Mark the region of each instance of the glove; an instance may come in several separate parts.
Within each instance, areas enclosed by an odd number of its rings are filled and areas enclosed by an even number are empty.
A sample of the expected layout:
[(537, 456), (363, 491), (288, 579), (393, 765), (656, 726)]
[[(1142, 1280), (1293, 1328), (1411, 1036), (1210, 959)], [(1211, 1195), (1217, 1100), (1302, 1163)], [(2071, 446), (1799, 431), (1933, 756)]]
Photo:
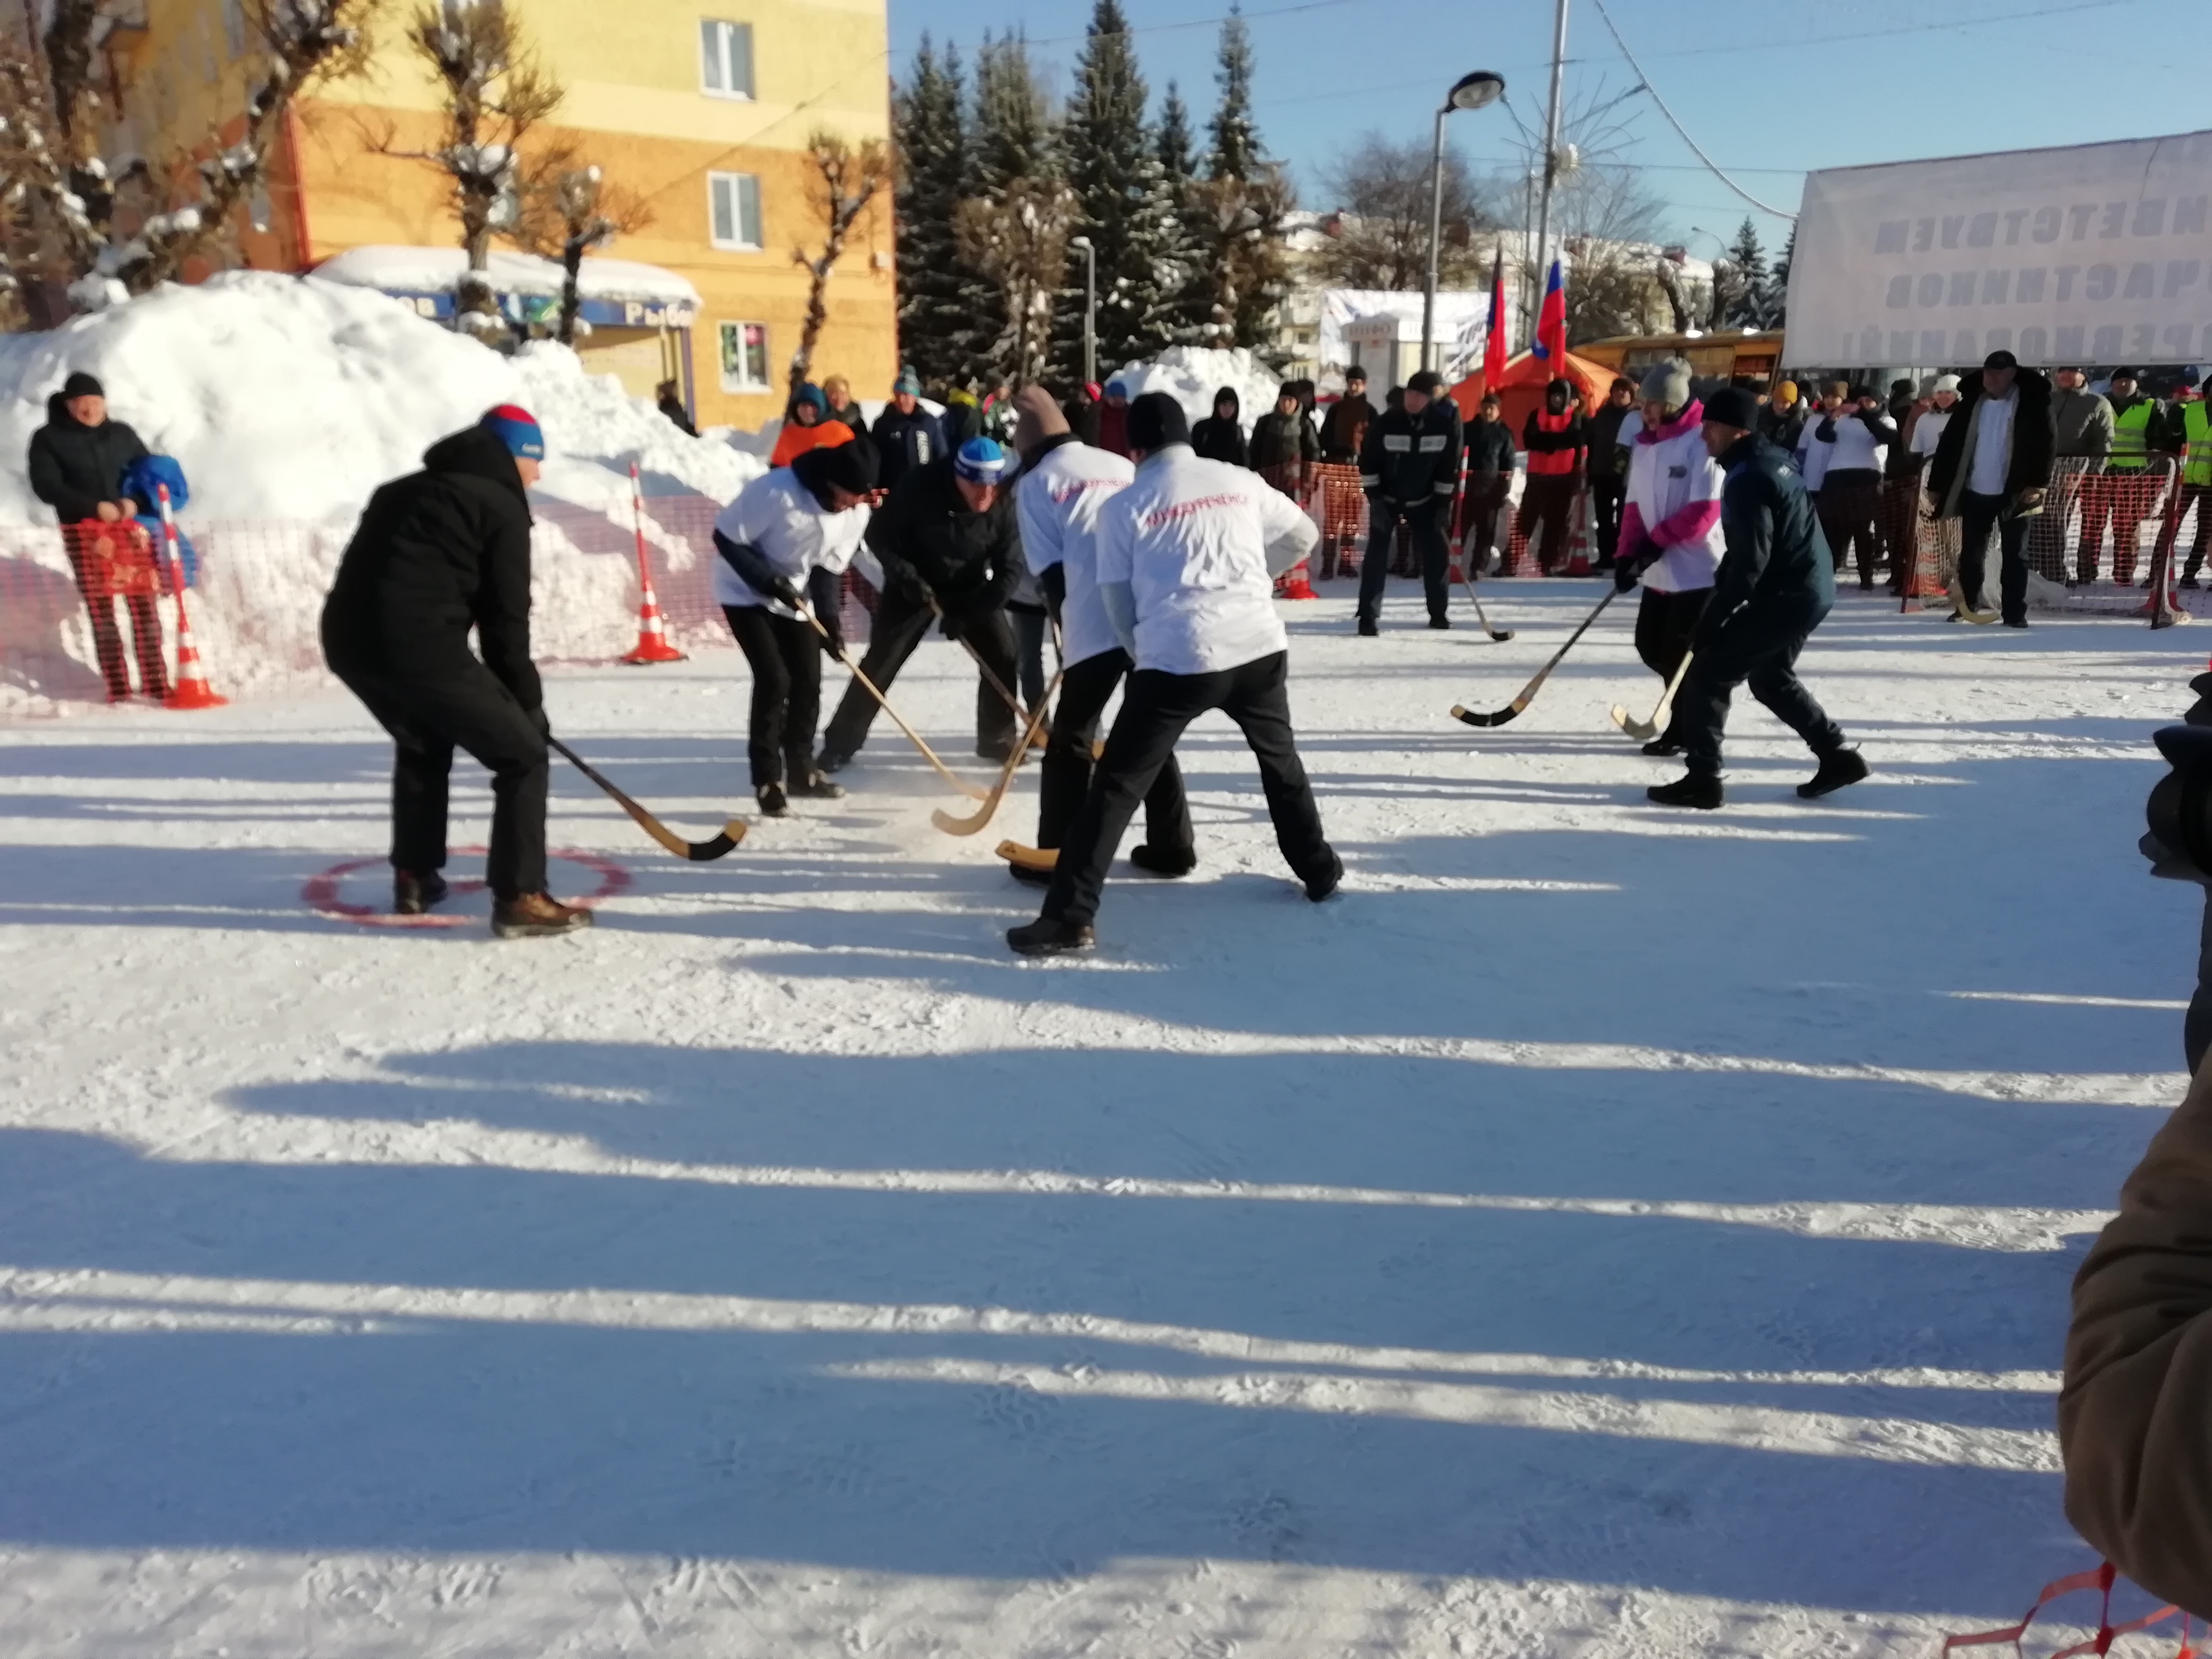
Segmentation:
[(797, 612), (803, 608), (804, 601), (798, 589), (787, 578), (779, 577), (770, 585), (769, 592), (773, 598)]
[(534, 726), (540, 737), (550, 740), (551, 734), (549, 717), (544, 706), (541, 704), (528, 713)]
[(1626, 593), (1636, 586), (1648, 562), (1644, 558), (1639, 557), (1617, 562), (1613, 572), (1614, 590), (1618, 592)]
[(951, 640), (960, 638), (969, 619), (969, 611), (945, 609), (940, 611), (939, 630), (943, 637)]
[(818, 635), (824, 654), (833, 660), (843, 660), (846, 652), (846, 644), (840, 629), (825, 620), (823, 632)]

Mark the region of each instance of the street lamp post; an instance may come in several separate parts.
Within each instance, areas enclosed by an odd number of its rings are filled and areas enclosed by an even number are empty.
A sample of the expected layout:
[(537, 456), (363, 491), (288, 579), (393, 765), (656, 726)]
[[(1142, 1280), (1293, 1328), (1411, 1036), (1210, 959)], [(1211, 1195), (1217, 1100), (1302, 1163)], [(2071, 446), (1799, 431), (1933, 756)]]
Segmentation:
[(1083, 253), (1085, 263), (1085, 306), (1084, 319), (1084, 379), (1086, 386), (1096, 383), (1096, 248), (1088, 237), (1079, 235), (1071, 239), (1069, 246)]
[(1438, 283), (1443, 187), (1442, 170), (1445, 119), (1453, 111), (1479, 109), (1496, 100), (1506, 90), (1504, 77), (1488, 71), (1479, 71), (1462, 76), (1452, 88), (1434, 117), (1431, 203), (1420, 350), (1420, 367), (1425, 370), (1431, 368), (1435, 303)]

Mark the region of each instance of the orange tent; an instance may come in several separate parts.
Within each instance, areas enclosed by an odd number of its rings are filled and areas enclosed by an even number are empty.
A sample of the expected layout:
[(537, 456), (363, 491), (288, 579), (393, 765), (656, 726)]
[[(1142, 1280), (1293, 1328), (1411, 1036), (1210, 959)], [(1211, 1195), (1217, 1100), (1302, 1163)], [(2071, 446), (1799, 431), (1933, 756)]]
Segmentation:
[[(1507, 361), (1496, 389), (1502, 403), (1502, 417), (1517, 442), (1531, 411), (1541, 406), (1545, 386), (1555, 374), (1552, 365), (1527, 350)], [(1577, 385), (1584, 414), (1593, 414), (1605, 398), (1617, 372), (1609, 367), (1568, 352), (1565, 376)], [(1487, 386), (1480, 369), (1449, 389), (1465, 422), (1474, 420)]]

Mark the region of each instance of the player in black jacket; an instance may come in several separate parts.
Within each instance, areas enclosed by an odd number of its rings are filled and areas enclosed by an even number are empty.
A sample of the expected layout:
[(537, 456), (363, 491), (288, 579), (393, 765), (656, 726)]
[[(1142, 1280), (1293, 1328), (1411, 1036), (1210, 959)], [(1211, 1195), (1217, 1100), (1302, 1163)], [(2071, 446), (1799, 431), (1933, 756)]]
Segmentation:
[[(1012, 493), (1000, 487), (1014, 471), (1013, 459), (993, 439), (968, 439), (955, 453), (908, 471), (869, 521), (866, 541), (883, 568), (885, 582), (860, 670), (880, 691), (888, 689), (935, 618), (947, 638), (963, 639), (1007, 689), (1016, 684), (1018, 659), (1012, 628), (1004, 609), (1023, 573)], [(825, 732), (817, 764), (825, 774), (841, 770), (864, 744), (878, 705), (857, 681), (848, 687)], [(1014, 713), (999, 690), (979, 676), (976, 708), (977, 755), (1003, 762), (1018, 738)]]
[[(546, 815), (550, 762), (540, 679), (531, 656), (531, 517), (526, 491), (545, 452), (538, 426), (525, 410), (501, 404), (476, 426), (440, 441), (424, 454), (424, 469), (378, 489), (345, 551), (321, 619), (326, 661), (395, 740), (392, 848), (397, 912), (418, 915), (444, 897), (448, 774), (454, 748), (465, 749), (491, 772), (495, 809), (485, 874), (494, 899), (493, 931), (502, 939), (558, 934), (591, 925), (591, 911), (559, 903), (547, 894)], [(468, 648), (471, 629), (477, 633), (482, 659)]]
[(1462, 438), (1457, 409), (1443, 392), (1442, 376), (1424, 369), (1409, 380), (1401, 403), (1369, 424), (1361, 454), (1362, 485), (1371, 508), (1366, 555), (1361, 564), (1357, 630), (1364, 636), (1378, 634), (1380, 605), (1388, 574), (1387, 549), (1401, 517), (1407, 522), (1420, 556), (1431, 629), (1449, 628), (1446, 526), (1457, 486)]

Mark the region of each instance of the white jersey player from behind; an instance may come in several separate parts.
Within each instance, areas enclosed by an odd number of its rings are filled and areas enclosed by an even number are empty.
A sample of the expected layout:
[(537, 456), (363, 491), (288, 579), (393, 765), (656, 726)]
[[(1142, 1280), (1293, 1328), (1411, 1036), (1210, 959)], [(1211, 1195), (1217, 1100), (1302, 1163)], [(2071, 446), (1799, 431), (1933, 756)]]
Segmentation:
[[(1094, 739), (1106, 704), (1133, 665), (1108, 616), (1096, 578), (1096, 528), (1104, 503), (1132, 481), (1135, 469), (1128, 459), (1076, 441), (1059, 405), (1042, 386), (1031, 386), (1017, 393), (1015, 440), (1024, 468), (1014, 490), (1024, 561), (1044, 589), (1062, 628), (1063, 678), (1041, 773), (1037, 848), (1060, 848), (1084, 803), (1092, 774)], [(1131, 863), (1151, 874), (1172, 878), (1188, 873), (1195, 865), (1193, 830), (1179, 767), (1170, 753), (1145, 798), (1147, 839), (1131, 853)], [(1013, 865), (1014, 877), (1040, 885), (1049, 884), (1050, 872)]]
[(1098, 517), (1096, 573), (1100, 599), (1135, 668), (1083, 806), (1066, 839), (1038, 921), (1008, 932), (1009, 945), (1020, 954), (1045, 955), (1089, 948), (1105, 872), (1123, 833), (1189, 722), (1217, 708), (1239, 725), (1257, 760), (1279, 848), (1310, 898), (1319, 902), (1336, 890), (1343, 866), (1326, 838), (1289, 721), (1286, 636), (1273, 601), (1273, 579), (1309, 555), (1319, 533), (1298, 506), (1250, 471), (1196, 457), (1182, 407), (1164, 393), (1148, 393), (1131, 404), (1127, 433), (1137, 468), (1133, 481), (1106, 501)]

